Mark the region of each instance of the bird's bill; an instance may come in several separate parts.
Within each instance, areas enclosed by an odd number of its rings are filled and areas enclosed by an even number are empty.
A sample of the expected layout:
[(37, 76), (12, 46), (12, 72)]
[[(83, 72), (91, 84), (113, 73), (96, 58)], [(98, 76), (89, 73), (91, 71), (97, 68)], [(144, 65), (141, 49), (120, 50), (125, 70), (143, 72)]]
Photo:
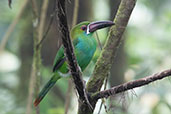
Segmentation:
[(109, 27), (115, 24), (111, 21), (95, 21), (97, 22), (93, 22), (88, 25), (87, 33), (90, 33), (96, 31), (96, 30), (104, 28)]

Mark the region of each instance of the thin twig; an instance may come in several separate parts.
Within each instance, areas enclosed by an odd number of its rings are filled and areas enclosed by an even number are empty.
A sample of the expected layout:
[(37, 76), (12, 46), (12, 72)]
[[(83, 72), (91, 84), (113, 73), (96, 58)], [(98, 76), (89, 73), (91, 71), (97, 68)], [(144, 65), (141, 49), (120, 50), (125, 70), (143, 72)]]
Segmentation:
[[(100, 41), (99, 36), (96, 30), (96, 35), (97, 39), (100, 49), (101, 51), (102, 49), (102, 45)], [(103, 104), (104, 106), (105, 107), (104, 101), (105, 103), (104, 99), (102, 99), (98, 113), (99, 114), (100, 114), (102, 107)], [(108, 80), (108, 75), (105, 80), (104, 87), (104, 91), (106, 89)], [(105, 108), (106, 114), (107, 112), (107, 110)]]
[(12, 0), (8, 0), (8, 4), (9, 8), (13, 8), (11, 7), (12, 1)]
[(99, 38), (97, 31), (94, 33), (96, 33), (96, 37), (100, 48), (101, 51), (102, 49), (102, 45)]
[[(46, 31), (45, 31), (43, 36), (37, 45), (38, 48), (43, 42), (46, 38), (50, 30), (54, 19), (55, 13), (55, 3), (53, 9), (52, 11), (53, 11), (51, 15), (50, 16), (50, 20), (47, 27)], [(55, 0), (54, 0), (54, 4), (55, 2)]]
[(25, 10), (23, 9), (25, 9), (27, 5), (29, 0), (24, 0), (19, 11), (16, 16), (13, 20), (9, 27), (8, 28), (5, 34), (2, 39), (1, 43), (0, 44), (0, 51), (3, 51), (11, 34), (14, 30), (15, 27), (19, 21), (22, 15)]
[[(99, 114), (100, 114), (102, 107), (103, 103), (104, 105), (104, 107), (107, 107), (105, 106), (104, 102), (105, 103), (104, 99), (102, 99), (98, 113)], [(104, 86), (104, 90), (106, 90), (108, 79), (108, 75), (105, 80)], [(106, 108), (105, 108), (106, 114), (107, 112)]]
[[(98, 113), (99, 114), (100, 114), (102, 107), (102, 105), (104, 105), (106, 113), (107, 113), (107, 111), (106, 107), (104, 103), (105, 103), (105, 100), (103, 99), (101, 99), (101, 103), (100, 106)], [(96, 30), (96, 35), (98, 43), (99, 45), (101, 51), (102, 49), (102, 45), (99, 38), (98, 32)], [(108, 79), (108, 75), (105, 80), (104, 87), (104, 91), (106, 88)]]
[(54, 15), (52, 15), (51, 14), (50, 19), (47, 29), (44, 34), (40, 41), (37, 45), (38, 48), (43, 42), (46, 38), (50, 30), (54, 19)]
[(72, 27), (76, 25), (78, 16), (79, 2), (79, 0), (75, 0), (74, 5), (74, 9), (72, 23)]
[(72, 93), (72, 84), (71, 80), (68, 80), (68, 88), (66, 94), (65, 108), (65, 114), (68, 114), (70, 103), (71, 99), (72, 95), (71, 97)]
[(46, 20), (46, 15), (48, 7), (49, 0), (44, 0), (43, 3), (41, 10), (40, 21), (39, 29), (38, 34), (39, 43), (42, 39), (44, 31), (44, 27)]
[(119, 94), (117, 93), (125, 92), (125, 91), (133, 89), (139, 87), (146, 85), (155, 81), (160, 80), (167, 77), (171, 76), (171, 69), (167, 69), (169, 70), (165, 70), (161, 72), (145, 77), (138, 80), (133, 81), (125, 83), (126, 84), (122, 84), (114, 87), (107, 90), (101, 91), (97, 93), (94, 95), (93, 96), (94, 99), (106, 98), (112, 95)]
[(35, 18), (38, 18), (39, 16), (38, 8), (37, 1), (35, 0), (31, 0), (32, 8), (33, 12), (32, 10), (33, 14), (34, 19)]
[(26, 114), (31, 114), (32, 112), (32, 104), (31, 106), (34, 95), (34, 90), (35, 80), (36, 82), (35, 77), (35, 72), (33, 64), (32, 67), (30, 79), (28, 91), (30, 91), (28, 93), (28, 97), (26, 110)]

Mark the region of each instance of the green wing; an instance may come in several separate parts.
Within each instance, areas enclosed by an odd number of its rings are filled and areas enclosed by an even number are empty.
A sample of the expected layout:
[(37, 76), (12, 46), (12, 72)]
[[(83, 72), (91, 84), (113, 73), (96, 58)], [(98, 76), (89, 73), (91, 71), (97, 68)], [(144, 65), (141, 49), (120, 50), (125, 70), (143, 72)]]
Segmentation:
[[(61, 46), (56, 55), (53, 66), (53, 72), (54, 72), (60, 68), (65, 62), (66, 61), (66, 57), (64, 55), (64, 50), (63, 46)], [(74, 46), (77, 45), (78, 42), (78, 38), (76, 38), (75, 40), (74, 38), (73, 44)]]
[(64, 56), (64, 50), (63, 46), (61, 46), (56, 55), (53, 65), (53, 71), (54, 73), (57, 69), (58, 70), (59, 67), (62, 66), (66, 59)]

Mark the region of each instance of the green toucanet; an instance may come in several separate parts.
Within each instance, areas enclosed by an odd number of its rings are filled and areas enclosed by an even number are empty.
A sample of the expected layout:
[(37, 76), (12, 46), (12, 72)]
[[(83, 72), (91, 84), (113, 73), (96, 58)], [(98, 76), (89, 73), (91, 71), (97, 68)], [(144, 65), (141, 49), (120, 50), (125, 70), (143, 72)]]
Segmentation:
[[(114, 25), (115, 24), (111, 21), (97, 21), (95, 22), (82, 22), (78, 24), (71, 29), (71, 33), (70, 36), (71, 36), (74, 48), (74, 52), (76, 56), (76, 59), (82, 71), (84, 71), (84, 70), (90, 62), (96, 50), (96, 45), (97, 47), (96, 41), (93, 34), (96, 30), (100, 29)], [(44, 87), (41, 91), (38, 96), (34, 102), (34, 105), (37, 106), (45, 96), (52, 87), (53, 87), (57, 80), (61, 78), (62, 77), (69, 76), (70, 74), (67, 65), (66, 61), (66, 57), (64, 55), (64, 49), (62, 45), (56, 55), (53, 66), (53, 73), (51, 78)]]

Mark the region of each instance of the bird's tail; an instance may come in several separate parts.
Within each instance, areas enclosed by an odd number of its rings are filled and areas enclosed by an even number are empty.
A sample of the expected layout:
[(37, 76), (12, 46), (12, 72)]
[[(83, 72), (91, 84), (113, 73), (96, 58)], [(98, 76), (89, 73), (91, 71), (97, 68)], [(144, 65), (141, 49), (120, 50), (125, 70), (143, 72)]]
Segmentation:
[(61, 78), (58, 74), (53, 74), (52, 78), (48, 81), (41, 91), (36, 99), (35, 98), (34, 105), (36, 107), (38, 105), (48, 92), (54, 85), (55, 84), (57, 80)]

